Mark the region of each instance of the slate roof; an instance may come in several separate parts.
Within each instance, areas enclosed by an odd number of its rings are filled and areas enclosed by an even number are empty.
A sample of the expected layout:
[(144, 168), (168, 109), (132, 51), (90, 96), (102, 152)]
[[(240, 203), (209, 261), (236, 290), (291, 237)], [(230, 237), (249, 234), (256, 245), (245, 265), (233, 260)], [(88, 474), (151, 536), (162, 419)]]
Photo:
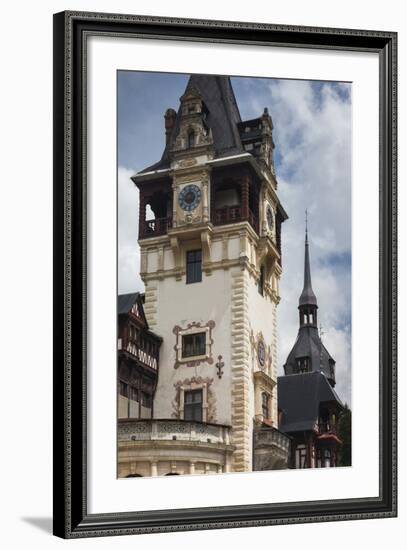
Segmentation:
[(325, 375), (319, 372), (312, 372), (278, 377), (277, 387), (278, 389), (278, 400), (279, 408), (282, 412), (281, 421), (279, 427), (282, 432), (290, 433), (313, 430), (318, 418), (321, 403), (331, 403), (339, 409), (343, 409), (343, 404), (334, 390), (329, 383)]
[(307, 357), (310, 361), (310, 370), (323, 372), (329, 379), (335, 380), (334, 368), (335, 362), (321, 341), (317, 328), (310, 326), (302, 326), (299, 329), (296, 341), (286, 360), (284, 367), (284, 371), (286, 375), (290, 375), (298, 371), (298, 359)]
[(317, 305), (317, 299), (314, 292), (312, 288), (311, 278), (310, 261), (309, 252), (308, 233), (306, 230), (305, 245), (304, 270), (304, 285), (299, 301), (299, 306), (306, 305)]
[[(332, 385), (335, 385), (335, 361), (331, 356), (323, 344), (318, 331), (316, 321), (312, 324), (301, 324), (299, 328), (298, 335), (293, 347), (290, 352), (284, 365), (284, 371), (286, 375), (291, 375), (299, 372), (298, 359), (308, 358), (309, 362), (308, 370), (314, 372), (323, 372), (329, 380)], [(309, 249), (308, 236), (308, 232), (306, 228), (305, 237), (304, 276), (304, 286), (299, 301), (299, 307), (300, 311), (311, 309), (316, 316), (317, 304), (317, 298), (312, 288)]]
[(118, 315), (123, 314), (128, 314), (136, 301), (141, 294), (142, 293), (136, 292), (134, 293), (123, 294), (118, 296), (117, 305), (117, 311)]
[[(219, 158), (244, 152), (237, 125), (242, 121), (229, 76), (206, 75), (193, 74), (189, 80), (185, 92), (192, 87), (200, 94), (208, 110), (208, 115), (205, 122), (212, 131), (215, 151), (215, 158)], [(170, 167), (170, 156), (169, 151), (174, 143), (179, 131), (180, 110), (179, 108), (175, 124), (169, 142), (166, 146), (160, 161), (146, 168), (139, 172), (139, 174), (155, 170), (165, 169)]]

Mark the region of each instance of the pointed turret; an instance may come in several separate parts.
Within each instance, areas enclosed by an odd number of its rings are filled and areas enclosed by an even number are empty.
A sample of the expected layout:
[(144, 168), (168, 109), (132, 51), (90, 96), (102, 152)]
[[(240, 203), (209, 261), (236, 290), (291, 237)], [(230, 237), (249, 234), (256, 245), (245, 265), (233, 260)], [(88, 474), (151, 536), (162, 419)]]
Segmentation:
[(307, 222), (306, 221), (305, 238), (304, 271), (304, 284), (302, 292), (299, 299), (299, 321), (300, 325), (297, 338), (284, 366), (285, 375), (314, 372), (323, 372), (332, 386), (335, 386), (335, 362), (326, 349), (322, 342), (318, 332), (317, 317), (317, 312), (318, 308), (316, 296), (312, 288), (308, 232)]
[(306, 211), (305, 245), (304, 264), (304, 283), (302, 292), (299, 299), (300, 326), (308, 326), (317, 327), (317, 309), (318, 309), (316, 296), (312, 288), (309, 247), (308, 236), (307, 213)]
[(304, 286), (301, 295), (299, 299), (299, 306), (317, 306), (317, 299), (312, 288), (311, 278), (310, 259), (309, 253), (308, 232), (307, 226), (306, 225), (305, 240), (305, 244), (304, 267)]

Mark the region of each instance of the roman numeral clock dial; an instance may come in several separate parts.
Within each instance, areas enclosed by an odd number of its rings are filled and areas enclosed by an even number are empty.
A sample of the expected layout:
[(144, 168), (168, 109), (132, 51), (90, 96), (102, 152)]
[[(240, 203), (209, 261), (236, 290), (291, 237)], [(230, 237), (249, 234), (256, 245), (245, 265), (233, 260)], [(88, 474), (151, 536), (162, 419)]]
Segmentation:
[(198, 186), (193, 184), (189, 184), (182, 189), (179, 195), (178, 201), (181, 208), (186, 211), (189, 212), (197, 208), (200, 203), (201, 199), (201, 190)]

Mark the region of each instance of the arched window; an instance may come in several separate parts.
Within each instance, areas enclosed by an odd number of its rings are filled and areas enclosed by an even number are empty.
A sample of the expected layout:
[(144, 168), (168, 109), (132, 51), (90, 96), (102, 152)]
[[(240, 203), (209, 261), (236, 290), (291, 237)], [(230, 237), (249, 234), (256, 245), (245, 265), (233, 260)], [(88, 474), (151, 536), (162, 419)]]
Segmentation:
[(169, 476), (180, 475), (179, 473), (174, 472), (170, 472), (166, 474), (165, 475), (165, 476)]
[(270, 407), (269, 408), (270, 400), (269, 395), (265, 392), (263, 392), (262, 395), (262, 414), (264, 419), (269, 419)]
[(258, 291), (263, 297), (264, 293), (264, 281), (265, 277), (264, 268), (263, 264), (260, 268), (260, 271), (258, 283)]
[(134, 474), (130, 474), (125, 477), (127, 478), (131, 478), (140, 477), (144, 477), (140, 474), (136, 474), (138, 473)]
[(188, 133), (188, 148), (192, 148), (195, 144), (195, 134), (193, 130), (190, 130)]

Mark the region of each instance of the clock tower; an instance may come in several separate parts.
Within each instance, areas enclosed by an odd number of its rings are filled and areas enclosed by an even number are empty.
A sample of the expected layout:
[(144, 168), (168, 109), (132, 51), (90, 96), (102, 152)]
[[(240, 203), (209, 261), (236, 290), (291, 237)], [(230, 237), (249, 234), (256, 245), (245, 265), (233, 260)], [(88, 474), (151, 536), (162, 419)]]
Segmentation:
[[(218, 471), (247, 471), (255, 469), (256, 453), (266, 454), (268, 467), (281, 467), (288, 454), (288, 439), (277, 430), (277, 311), (281, 270), (281, 224), (287, 217), (279, 199), (273, 161), (273, 124), (267, 109), (257, 118), (242, 121), (229, 77), (193, 74), (189, 80), (178, 110), (168, 109), (164, 115), (166, 143), (161, 159), (131, 178), (139, 190), (139, 221), (140, 273), (145, 286), (144, 310), (150, 329), (162, 339), (153, 414), (157, 422), (171, 421), (172, 446), (161, 449), (156, 458), (158, 462), (168, 460), (174, 473)], [(205, 451), (190, 442), (205, 428)], [(259, 430), (263, 443), (257, 448)]]

